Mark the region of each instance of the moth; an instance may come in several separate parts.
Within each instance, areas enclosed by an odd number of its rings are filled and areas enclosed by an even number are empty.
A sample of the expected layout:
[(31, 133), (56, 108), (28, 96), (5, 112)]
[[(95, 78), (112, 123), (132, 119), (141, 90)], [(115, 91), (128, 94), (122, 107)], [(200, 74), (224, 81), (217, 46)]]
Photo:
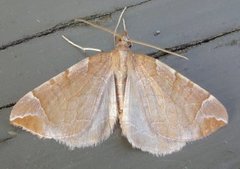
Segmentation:
[[(228, 115), (226, 110), (222, 104), (213, 96), (208, 92), (170, 67), (160, 61), (145, 55), (133, 53), (130, 49), (131, 43), (142, 43), (129, 39), (126, 32), (121, 35), (114, 32), (116, 39), (116, 48), (109, 52), (101, 52), (93, 56), (86, 58), (29, 92), (19, 100), (12, 110), (10, 117), (11, 124), (18, 126), (42, 138), (54, 139), (65, 144), (71, 148), (92, 146), (97, 144), (108, 138), (112, 132), (117, 121), (119, 121), (122, 133), (133, 146), (147, 152), (157, 155), (163, 155), (178, 151), (188, 142), (200, 139), (209, 135), (228, 123)], [(175, 53), (161, 49), (165, 52), (176, 55), (180, 55)], [(86, 21), (81, 21), (90, 24), (92, 24)]]

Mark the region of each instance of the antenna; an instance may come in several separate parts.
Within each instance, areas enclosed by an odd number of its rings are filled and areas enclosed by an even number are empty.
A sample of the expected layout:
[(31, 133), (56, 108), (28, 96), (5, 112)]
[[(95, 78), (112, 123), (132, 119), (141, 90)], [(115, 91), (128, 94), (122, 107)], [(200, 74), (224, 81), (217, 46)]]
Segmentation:
[(115, 34), (117, 33), (117, 30), (119, 26), (122, 19), (122, 17), (127, 8), (128, 7), (124, 7), (124, 8), (121, 13), (118, 19), (117, 25), (116, 26), (114, 30), (114, 43), (116, 46), (115, 40), (115, 36), (116, 38)]
[[(170, 51), (153, 45), (146, 43), (136, 40), (132, 39), (130, 39), (126, 40), (129, 41), (129, 42), (137, 44), (148, 47), (155, 49), (156, 49), (165, 53), (171, 54), (172, 55), (177, 56), (184, 59), (189, 60), (188, 58), (184, 56), (177, 53), (173, 52)], [(106, 28), (100, 26), (92, 23), (91, 22), (78, 18), (80, 19), (76, 19), (76, 20), (92, 26), (103, 31), (107, 32), (111, 34), (115, 37), (118, 36), (116, 37), (122, 38), (122, 35), (119, 34), (115, 32), (117, 29), (119, 25), (119, 23), (117, 25), (115, 29), (115, 31), (110, 30)], [(126, 6), (121, 13), (121, 14), (118, 21), (119, 22), (121, 21), (122, 16), (126, 9)], [(122, 19), (123, 23), (123, 25), (125, 25), (125, 21), (126, 20)], [(124, 29), (126, 29), (126, 26), (124, 26)]]

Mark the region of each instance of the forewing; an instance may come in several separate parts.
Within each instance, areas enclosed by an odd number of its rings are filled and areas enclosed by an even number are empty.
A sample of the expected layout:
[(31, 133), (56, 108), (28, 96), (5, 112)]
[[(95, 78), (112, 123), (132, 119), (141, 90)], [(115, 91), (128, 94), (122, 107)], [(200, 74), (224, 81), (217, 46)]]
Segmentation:
[(215, 98), (206, 91), (168, 66), (159, 61), (144, 55), (135, 55), (130, 58), (129, 71), (127, 80), (123, 114), (120, 120), (123, 133), (133, 145), (144, 150), (158, 155), (171, 153), (178, 150), (185, 145), (186, 142), (202, 138), (210, 134), (226, 124), (228, 120), (227, 112), (222, 104)]
[(52, 138), (64, 143), (71, 147), (79, 147), (93, 145), (107, 138), (111, 133), (117, 117), (116, 95), (114, 78), (111, 66), (111, 60), (110, 53), (102, 53), (95, 56), (85, 59), (44, 83), (27, 94), (17, 102), (12, 111), (10, 116), (10, 120), (12, 124), (19, 126), (41, 137)]

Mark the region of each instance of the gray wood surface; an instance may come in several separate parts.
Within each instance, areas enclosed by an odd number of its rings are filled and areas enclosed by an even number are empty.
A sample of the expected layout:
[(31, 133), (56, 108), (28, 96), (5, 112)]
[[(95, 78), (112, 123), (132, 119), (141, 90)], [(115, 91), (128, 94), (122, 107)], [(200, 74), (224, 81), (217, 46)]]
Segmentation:
[[(124, 1), (95, 1), (79, 0), (61, 1), (51, 0), (35, 1), (25, 0), (21, 2), (15, 0), (11, 1), (1, 0), (0, 5), (0, 140), (0, 169), (35, 169), (51, 168), (55, 169), (96, 168), (123, 168), (200, 169), (238, 169), (240, 165), (240, 84), (240, 14), (239, 10), (240, 0), (204, 0), (200, 1), (184, 0), (173, 0), (149, 1), (142, 4), (140, 0)], [(156, 157), (132, 148), (125, 138), (121, 136), (121, 131), (117, 125), (115, 131), (109, 139), (96, 147), (81, 149), (70, 150), (66, 147), (52, 140), (43, 140), (17, 128), (11, 127), (8, 120), (11, 109), (11, 103), (15, 102), (24, 94), (87, 56), (64, 41), (61, 37), (62, 33), (78, 44), (89, 47), (94, 47), (110, 51), (113, 47), (113, 36), (87, 26), (66, 26), (73, 19), (79, 17), (89, 17), (94, 18), (110, 13), (112, 14), (97, 19), (98, 24), (113, 29), (121, 8), (128, 5), (132, 5), (125, 14), (127, 26), (130, 37), (162, 47), (173, 47), (179, 45), (185, 50), (179, 52), (191, 59), (187, 61), (175, 57), (169, 56), (160, 57), (161, 60), (180, 72), (190, 79), (206, 89), (219, 99), (227, 108), (229, 115), (229, 124), (214, 134), (206, 138), (187, 145), (179, 152), (162, 157)], [(133, 51), (146, 54), (156, 52), (156, 50), (134, 45)], [(157, 36), (153, 36), (156, 29), (162, 32)], [(65, 29), (53, 27), (57, 25), (65, 25)], [(16, 132), (15, 136), (10, 135), (12, 131)], [(47, 34), (47, 29), (54, 30)]]

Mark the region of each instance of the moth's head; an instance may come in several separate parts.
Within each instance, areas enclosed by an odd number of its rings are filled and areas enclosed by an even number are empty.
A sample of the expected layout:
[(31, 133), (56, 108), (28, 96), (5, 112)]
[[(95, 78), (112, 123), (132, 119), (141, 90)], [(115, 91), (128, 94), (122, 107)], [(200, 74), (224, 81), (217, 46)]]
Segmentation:
[(131, 48), (132, 44), (130, 41), (130, 40), (126, 31), (125, 30), (123, 34), (119, 36), (115, 36), (115, 46), (119, 48), (119, 47), (122, 48), (126, 48), (124, 49), (129, 48)]

